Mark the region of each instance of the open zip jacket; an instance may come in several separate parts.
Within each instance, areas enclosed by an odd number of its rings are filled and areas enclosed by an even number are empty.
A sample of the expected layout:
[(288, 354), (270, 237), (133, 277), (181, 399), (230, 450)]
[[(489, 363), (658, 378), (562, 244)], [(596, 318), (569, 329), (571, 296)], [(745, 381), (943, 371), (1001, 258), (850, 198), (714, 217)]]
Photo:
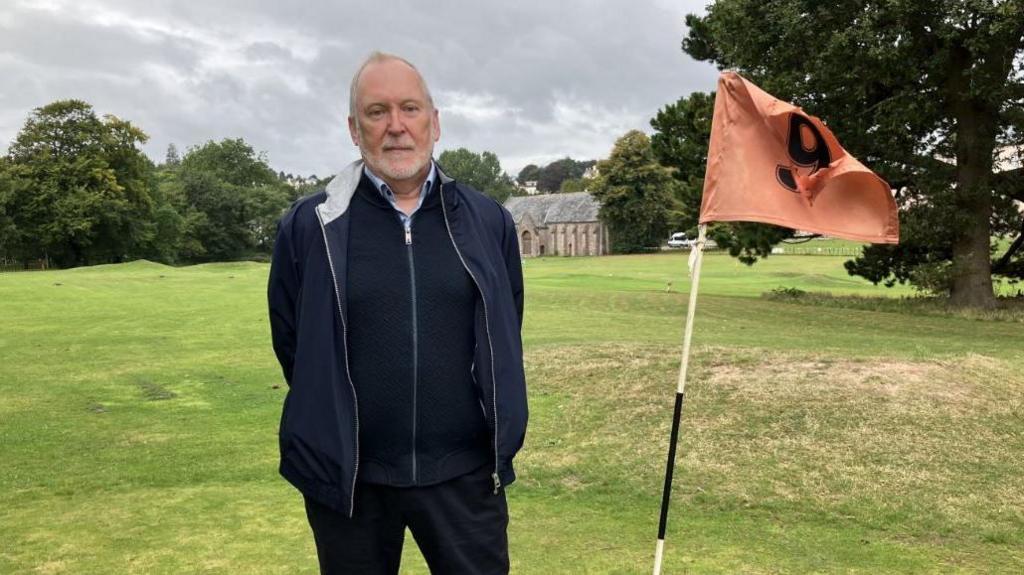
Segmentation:
[[(359, 418), (358, 397), (349, 372), (346, 297), (347, 254), (350, 216), (349, 203), (362, 176), (363, 163), (357, 160), (336, 176), (324, 191), (297, 201), (279, 223), (268, 284), (269, 313), (273, 346), (289, 387), (280, 424), (280, 473), (305, 495), (351, 517), (359, 468)], [(522, 356), (523, 279), (516, 231), (511, 215), (495, 201), (439, 172), (441, 204), (449, 237), (477, 289), (473, 374), (492, 435), (494, 492), (515, 480), (512, 460), (524, 441), (527, 419), (527, 402)]]

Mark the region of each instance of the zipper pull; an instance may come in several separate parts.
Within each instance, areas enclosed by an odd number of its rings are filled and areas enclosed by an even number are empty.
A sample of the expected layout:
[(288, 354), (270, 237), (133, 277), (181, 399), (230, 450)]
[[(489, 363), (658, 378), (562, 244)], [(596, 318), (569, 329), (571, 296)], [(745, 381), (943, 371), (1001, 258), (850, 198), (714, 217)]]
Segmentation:
[(405, 226), (405, 244), (407, 245), (411, 245), (412, 241), (411, 226), (407, 226), (406, 228)]
[(496, 472), (491, 474), (494, 484), (494, 495), (497, 495), (501, 486), (501, 482), (499, 477)]

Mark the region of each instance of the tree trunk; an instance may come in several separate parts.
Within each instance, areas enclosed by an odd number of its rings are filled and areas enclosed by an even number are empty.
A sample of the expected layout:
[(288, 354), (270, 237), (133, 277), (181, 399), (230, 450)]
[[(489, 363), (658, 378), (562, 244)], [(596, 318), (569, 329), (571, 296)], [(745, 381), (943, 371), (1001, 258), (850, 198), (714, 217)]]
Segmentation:
[(953, 247), (953, 275), (951, 279), (950, 304), (960, 307), (994, 308), (996, 303), (992, 287), (991, 273), (989, 225), (991, 210), (991, 201), (977, 203), (986, 205), (976, 205), (964, 215), (967, 225)]
[(948, 109), (955, 120), (956, 186), (954, 203), (956, 208), (955, 229), (950, 284), (950, 304), (959, 307), (994, 308), (996, 303), (992, 287), (990, 245), (993, 194), (992, 185), (993, 154), (996, 143), (999, 109), (972, 89), (972, 81), (992, 71), (986, 68), (996, 63), (995, 54), (989, 54), (985, 64), (975, 65), (975, 58), (961, 39), (951, 49), (946, 88)]
[(992, 156), (995, 145), (995, 133), (996, 119), (965, 102), (958, 117), (956, 150), (957, 154), (957, 193), (956, 203), (959, 211), (958, 232), (953, 248), (952, 274), (950, 288), (950, 304), (960, 307), (994, 308), (996, 304), (992, 286), (990, 244), (992, 205), (992, 192), (990, 188), (992, 168)]

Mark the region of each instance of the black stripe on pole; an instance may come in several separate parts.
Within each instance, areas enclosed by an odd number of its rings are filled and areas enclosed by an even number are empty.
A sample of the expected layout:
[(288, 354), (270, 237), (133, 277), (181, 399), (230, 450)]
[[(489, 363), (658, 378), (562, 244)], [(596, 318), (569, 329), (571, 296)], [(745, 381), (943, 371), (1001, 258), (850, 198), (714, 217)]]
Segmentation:
[(685, 392), (677, 392), (675, 400), (673, 419), (670, 438), (670, 443), (667, 462), (658, 534), (658, 539), (664, 540), (667, 524), (667, 520), (671, 490), (679, 426), (680, 425), (681, 413)]

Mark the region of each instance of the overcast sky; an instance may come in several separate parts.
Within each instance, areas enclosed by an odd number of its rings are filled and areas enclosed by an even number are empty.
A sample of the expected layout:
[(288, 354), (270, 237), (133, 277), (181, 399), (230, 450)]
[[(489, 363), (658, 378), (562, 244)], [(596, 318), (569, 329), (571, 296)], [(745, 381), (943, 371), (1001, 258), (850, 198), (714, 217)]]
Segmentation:
[(267, 154), (272, 168), (301, 175), (332, 173), (359, 155), (345, 129), (350, 77), (361, 60), (374, 49), (397, 53), (415, 62), (426, 77), (441, 115), (442, 136), (435, 153), (460, 147), (495, 153), (512, 176), (528, 163), (544, 164), (567, 155), (580, 160), (606, 158), (616, 138), (632, 128), (650, 132), (649, 120), (660, 107), (694, 91), (713, 91), (717, 72), (711, 65), (694, 61), (681, 51), (685, 13), (703, 13), (705, 0), (521, 0), (514, 2), (327, 1), (233, 0), (218, 1), (50, 0), (2, 0), (0, 8), (0, 148), (4, 151), (33, 109), (58, 99), (77, 98), (91, 103), (98, 114), (112, 114), (131, 121), (151, 135), (144, 151), (160, 162), (170, 142), (183, 150), (206, 141), (240, 137)]

